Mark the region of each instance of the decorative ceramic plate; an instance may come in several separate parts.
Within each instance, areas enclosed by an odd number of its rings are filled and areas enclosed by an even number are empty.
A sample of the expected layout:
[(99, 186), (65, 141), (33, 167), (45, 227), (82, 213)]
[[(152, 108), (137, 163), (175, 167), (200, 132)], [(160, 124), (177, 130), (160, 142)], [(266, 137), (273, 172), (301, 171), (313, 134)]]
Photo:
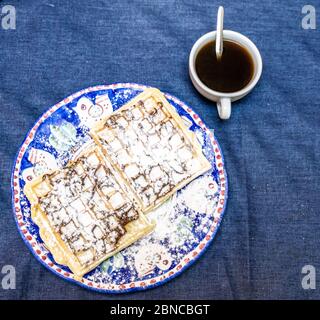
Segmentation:
[(23, 191), (25, 183), (50, 170), (62, 167), (71, 159), (75, 158), (91, 140), (88, 131), (100, 119), (116, 110), (145, 89), (145, 86), (134, 84), (114, 84), (92, 87), (75, 93), (49, 109), (35, 124), (26, 137), (17, 155), (12, 175), (13, 206), (17, 225), (23, 239), (37, 259), (51, 271), (61, 277), (90, 289), (108, 293), (119, 293), (150, 288), (164, 283), (181, 273), (197, 259), (206, 249), (214, 237), (224, 212), (227, 198), (227, 179), (221, 150), (215, 137), (190, 107), (171, 95), (165, 94), (166, 98), (175, 108), (190, 130), (194, 131), (202, 146), (203, 152), (212, 165), (212, 170), (194, 180), (178, 192), (161, 206), (147, 215), (158, 223), (154, 232), (107, 260), (87, 274), (79, 281), (68, 268), (55, 262), (51, 254), (45, 246), (39, 234), (38, 228), (31, 219), (30, 205)]

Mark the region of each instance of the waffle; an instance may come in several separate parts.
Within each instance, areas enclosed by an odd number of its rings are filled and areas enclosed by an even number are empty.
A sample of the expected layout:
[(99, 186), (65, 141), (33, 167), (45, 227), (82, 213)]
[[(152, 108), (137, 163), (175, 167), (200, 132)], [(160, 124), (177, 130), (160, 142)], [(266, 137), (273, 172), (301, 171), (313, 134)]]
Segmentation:
[(134, 198), (118, 176), (105, 160), (103, 155), (96, 146), (82, 153), (77, 160), (70, 162), (66, 168), (48, 173), (26, 185), (24, 190), (31, 204), (32, 216), (33, 221), (39, 226), (41, 237), (48, 249), (59, 264), (67, 265), (75, 275), (80, 277), (91, 270), (103, 261), (150, 232), (154, 227), (139, 209), (135, 202)]
[(63, 169), (50, 172), (27, 183), (24, 190), (31, 204), (32, 219), (39, 227), (40, 236), (57, 263), (68, 266), (76, 277), (80, 277), (94, 268), (106, 259), (152, 231), (154, 226), (144, 214), (159, 206), (175, 192), (203, 173), (210, 169), (211, 165), (202, 153), (202, 148), (193, 133), (186, 128), (182, 120), (158, 89), (147, 89), (115, 112), (94, 126), (90, 133), (96, 144), (85, 151)]
[(193, 133), (186, 128), (181, 118), (159, 90), (151, 88), (146, 90), (111, 115), (99, 122), (90, 132), (91, 136), (102, 149), (106, 156), (130, 188), (142, 211), (146, 213), (154, 209), (166, 200), (175, 192), (187, 184), (192, 180), (210, 169), (211, 165), (204, 156), (200, 145)]

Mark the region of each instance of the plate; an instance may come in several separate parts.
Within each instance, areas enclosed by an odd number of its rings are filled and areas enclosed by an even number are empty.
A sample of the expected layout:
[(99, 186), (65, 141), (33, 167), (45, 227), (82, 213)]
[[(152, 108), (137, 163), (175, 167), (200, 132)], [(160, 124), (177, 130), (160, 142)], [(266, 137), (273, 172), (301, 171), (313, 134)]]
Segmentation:
[(188, 128), (195, 133), (202, 147), (203, 152), (212, 165), (212, 170), (194, 180), (158, 208), (147, 215), (158, 223), (154, 232), (107, 260), (79, 280), (68, 268), (55, 262), (51, 254), (45, 246), (39, 234), (39, 230), (31, 218), (30, 204), (23, 191), (25, 183), (50, 170), (63, 167), (69, 160), (74, 158), (92, 141), (88, 132), (93, 125), (102, 118), (110, 114), (148, 87), (130, 83), (93, 86), (77, 92), (52, 107), (41, 116), (27, 135), (17, 155), (12, 174), (12, 200), (15, 219), (22, 238), (36, 258), (48, 269), (62, 278), (78, 284), (89, 289), (107, 293), (120, 293), (151, 288), (162, 284), (176, 277), (200, 257), (212, 241), (220, 224), (227, 203), (227, 177), (220, 147), (214, 135), (191, 108), (172, 95), (164, 94), (182, 118)]

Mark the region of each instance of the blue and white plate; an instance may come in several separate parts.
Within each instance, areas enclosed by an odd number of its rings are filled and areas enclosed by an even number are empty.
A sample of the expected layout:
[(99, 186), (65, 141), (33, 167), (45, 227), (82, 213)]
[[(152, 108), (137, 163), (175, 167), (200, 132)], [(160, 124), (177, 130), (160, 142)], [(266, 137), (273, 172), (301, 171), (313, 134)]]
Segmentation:
[(88, 132), (95, 122), (116, 110), (145, 89), (146, 86), (125, 83), (92, 87), (75, 93), (49, 109), (35, 124), (26, 137), (17, 155), (12, 175), (13, 208), (18, 228), (24, 240), (35, 257), (45, 266), (60, 277), (78, 284), (86, 288), (108, 293), (119, 293), (150, 288), (164, 283), (180, 274), (204, 252), (214, 238), (225, 209), (227, 198), (227, 180), (222, 153), (215, 137), (191, 108), (173, 96), (166, 94), (166, 98), (175, 108), (191, 131), (195, 133), (202, 146), (203, 152), (212, 165), (212, 171), (200, 176), (174, 195), (159, 208), (148, 214), (157, 224), (155, 231), (109, 259), (84, 276), (81, 280), (77, 279), (67, 267), (58, 264), (47, 249), (39, 234), (39, 230), (31, 218), (30, 205), (23, 191), (25, 183), (50, 170), (62, 167), (88, 144), (91, 139)]

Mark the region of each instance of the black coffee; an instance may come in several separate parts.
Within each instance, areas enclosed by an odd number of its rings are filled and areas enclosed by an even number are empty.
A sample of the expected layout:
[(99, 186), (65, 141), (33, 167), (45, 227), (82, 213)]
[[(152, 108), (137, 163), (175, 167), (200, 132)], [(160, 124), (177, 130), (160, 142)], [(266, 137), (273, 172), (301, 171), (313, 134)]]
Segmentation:
[(212, 90), (228, 93), (238, 91), (242, 89), (249, 83), (253, 76), (254, 72), (254, 63), (251, 55), (243, 46), (231, 41), (225, 40), (223, 43), (223, 53), (220, 61), (218, 61), (215, 52), (215, 41), (209, 43), (201, 49), (197, 55), (195, 65), (198, 76), (203, 83)]

